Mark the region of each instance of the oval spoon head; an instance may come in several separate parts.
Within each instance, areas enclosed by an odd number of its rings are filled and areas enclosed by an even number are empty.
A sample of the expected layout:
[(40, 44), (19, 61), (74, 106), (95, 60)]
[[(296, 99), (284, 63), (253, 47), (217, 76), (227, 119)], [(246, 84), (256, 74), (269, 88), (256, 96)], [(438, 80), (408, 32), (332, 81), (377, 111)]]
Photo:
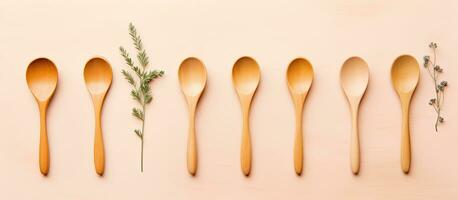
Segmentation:
[(207, 74), (206, 69), (203, 63), (199, 59), (191, 57), (184, 60), (180, 65), (178, 73), (180, 85), (183, 92), (186, 96), (199, 96), (202, 92), (206, 86)]
[(28, 86), (30, 90), (34, 96), (38, 101), (44, 101), (49, 99), (53, 94), (56, 88), (58, 80), (58, 72), (56, 67), (53, 62), (46, 58), (38, 58), (30, 63), (27, 69), (26, 74), (26, 78)]
[(409, 55), (402, 55), (395, 60), (392, 66), (391, 71), (391, 75), (392, 83), (394, 87), (398, 94), (401, 94), (413, 92), (415, 89), (419, 80), (420, 72), (419, 65), (416, 59)]
[(91, 58), (86, 64), (84, 70), (84, 77), (87, 88), (89, 92), (93, 95), (98, 95), (106, 93), (110, 86), (112, 81), (112, 70), (110, 64), (105, 60), (101, 58)]
[(259, 66), (255, 60), (249, 57), (243, 57), (239, 59), (238, 59), (234, 65), (232, 71), (232, 78), (234, 86), (238, 94), (250, 94), (255, 92), (259, 83), (260, 79), (260, 70)]
[(287, 70), (287, 81), (289, 89), (292, 95), (293, 94), (306, 94), (308, 91), (313, 81), (314, 75), (313, 67), (312, 66), (308, 60), (301, 58), (297, 58), (290, 63)]
[(345, 94), (349, 100), (355, 98), (360, 99), (364, 94), (366, 90), (368, 84), (369, 78), (369, 69), (367, 63), (362, 59), (358, 57), (351, 57), (345, 61), (341, 69), (340, 73), (340, 77), (341, 85)]

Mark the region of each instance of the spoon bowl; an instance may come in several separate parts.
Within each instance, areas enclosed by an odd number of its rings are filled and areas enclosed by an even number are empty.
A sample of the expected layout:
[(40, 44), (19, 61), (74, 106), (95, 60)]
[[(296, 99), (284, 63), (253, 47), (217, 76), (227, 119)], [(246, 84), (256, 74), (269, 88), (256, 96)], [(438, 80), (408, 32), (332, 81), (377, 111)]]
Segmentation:
[(260, 71), (259, 66), (255, 60), (249, 57), (243, 57), (239, 59), (238, 59), (234, 65), (232, 72), (232, 77), (234, 86), (239, 94), (247, 94), (254, 93), (259, 83), (260, 79)]
[(397, 58), (394, 62), (391, 71), (392, 82), (395, 89), (398, 93), (409, 93), (413, 91), (416, 87), (419, 80), (420, 74), (419, 65), (415, 58), (408, 55), (404, 55)]
[(401, 101), (402, 113), (401, 141), (401, 168), (406, 175), (410, 171), (411, 159), (411, 149), (410, 136), (409, 119), (410, 105), (411, 99), (418, 83), (420, 75), (419, 65), (417, 61), (414, 57), (407, 55), (402, 55), (395, 60), (392, 66), (391, 71), (391, 77), (393, 86), (397, 93)]
[(46, 58), (38, 58), (30, 63), (27, 69), (26, 74), (26, 78), (28, 86), (30, 90), (34, 96), (38, 101), (44, 101), (50, 98), (53, 94), (56, 88), (58, 79), (58, 72), (56, 67), (53, 62)]
[(49, 150), (49, 146), (47, 132), (47, 117), (46, 113), (50, 100), (51, 100), (57, 86), (58, 80), (58, 73), (57, 68), (53, 62), (46, 58), (38, 58), (30, 63), (27, 69), (26, 74), (26, 80), (29, 88), (36, 100), (39, 108), (40, 116), (40, 132), (39, 155), (39, 163), (40, 171), (43, 175), (47, 175), (49, 171), (50, 161)]
[(242, 109), (243, 123), (242, 133), (241, 154), (241, 165), (242, 171), (245, 176), (249, 176), (251, 169), (251, 156), (252, 158), (251, 140), (249, 126), (249, 115), (251, 104), (252, 99), (257, 88), (260, 80), (260, 71), (259, 66), (256, 61), (252, 58), (248, 57), (243, 57), (238, 59), (234, 65), (232, 71), (232, 78), (234, 87), (238, 95), (241, 105)]
[(84, 77), (87, 88), (89, 92), (93, 95), (97, 95), (105, 93), (109, 88), (111, 84), (112, 80), (112, 70), (110, 64), (105, 60), (101, 58), (93, 58), (86, 63), (84, 70)]
[(295, 171), (297, 175), (301, 175), (303, 167), (303, 134), (302, 130), (303, 108), (306, 97), (311, 86), (313, 81), (314, 75), (313, 68), (309, 61), (303, 58), (297, 58), (290, 63), (287, 70), (287, 82), (290, 93), (295, 107), (296, 119), (296, 128), (294, 148), (294, 165)]
[(307, 93), (312, 83), (314, 77), (314, 73), (313, 68), (309, 61), (305, 59), (301, 58), (297, 58), (290, 63), (287, 70), (287, 81), (290, 92), (296, 94), (300, 94)]
[(206, 85), (207, 78), (207, 74), (206, 69), (204, 65), (198, 58), (191, 57), (184, 60), (181, 64), (179, 68), (178, 74), (181, 88), (184, 95), (185, 95), (188, 106), (189, 116), (189, 129), (188, 136), (187, 159), (187, 165), (188, 171), (191, 175), (195, 176), (197, 169), (197, 149), (195, 127), (195, 113), (198, 102), (203, 91)]
[(350, 157), (351, 169), (354, 175), (359, 174), (360, 164), (360, 148), (358, 124), (358, 118), (359, 106), (362, 98), (367, 88), (369, 80), (369, 69), (367, 63), (362, 59), (358, 57), (351, 57), (345, 61), (341, 69), (340, 74), (340, 79), (342, 88), (346, 96), (350, 106), (352, 119), (352, 125), (350, 147)]
[(369, 78), (369, 69), (367, 63), (362, 59), (358, 57), (352, 57), (347, 59), (343, 65), (341, 69), (340, 75), (341, 83), (343, 89), (348, 98), (357, 97), (361, 97), (365, 92), (368, 84)]
[(105, 166), (105, 155), (103, 139), (102, 131), (101, 118), (101, 113), (105, 97), (110, 87), (112, 80), (112, 70), (110, 64), (105, 60), (101, 58), (96, 57), (89, 60), (86, 64), (84, 70), (84, 77), (87, 88), (91, 96), (94, 107), (95, 115), (95, 127), (94, 150), (94, 162), (96, 173), (101, 176), (103, 175)]
[(193, 96), (200, 95), (203, 91), (206, 85), (207, 78), (207, 74), (206, 69), (203, 63), (197, 58), (192, 57), (186, 59), (182, 62), (180, 66), (178, 75), (179, 77), (180, 85), (184, 94), (189, 96)]

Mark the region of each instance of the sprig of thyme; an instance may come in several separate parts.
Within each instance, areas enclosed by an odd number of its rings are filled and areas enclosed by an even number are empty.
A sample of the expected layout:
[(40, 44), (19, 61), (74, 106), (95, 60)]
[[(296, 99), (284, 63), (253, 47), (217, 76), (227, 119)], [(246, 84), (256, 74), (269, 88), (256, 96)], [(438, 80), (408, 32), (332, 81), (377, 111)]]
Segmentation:
[(424, 68), (426, 68), (428, 72), (434, 83), (435, 91), (435, 98), (430, 99), (428, 104), (432, 106), (434, 109), (437, 115), (435, 122), (435, 131), (438, 132), (438, 124), (444, 122), (444, 119), (441, 112), (445, 97), (445, 89), (448, 85), (448, 81), (440, 81), (438, 77), (440, 75), (439, 74), (443, 73), (443, 69), (442, 66), (437, 65), (436, 62), (436, 50), (438, 47), (437, 43), (432, 42), (429, 44), (429, 48), (431, 48), (433, 52), (433, 59), (429, 56), (424, 56)]
[(139, 63), (140, 67), (136, 65), (133, 61), (131, 57), (124, 47), (119, 47), (120, 53), (124, 59), (126, 64), (133, 73), (136, 78), (128, 71), (123, 69), (121, 72), (132, 88), (130, 94), (135, 101), (141, 106), (132, 108), (132, 115), (141, 121), (141, 129), (135, 129), (134, 132), (141, 140), (141, 172), (143, 172), (143, 151), (144, 141), (145, 109), (147, 104), (151, 103), (152, 99), (153, 99), (150, 84), (153, 80), (164, 75), (164, 70), (147, 70), (149, 63), (149, 58), (143, 46), (142, 40), (140, 36), (139, 36), (135, 27), (131, 22), (129, 25), (129, 34), (133, 42), (133, 44), (136, 50), (136, 56)]

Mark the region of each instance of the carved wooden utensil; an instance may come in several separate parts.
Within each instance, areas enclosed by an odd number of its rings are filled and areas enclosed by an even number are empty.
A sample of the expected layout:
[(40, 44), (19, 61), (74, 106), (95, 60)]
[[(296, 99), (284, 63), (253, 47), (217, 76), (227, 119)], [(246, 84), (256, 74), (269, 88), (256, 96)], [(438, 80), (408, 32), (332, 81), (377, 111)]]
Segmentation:
[(249, 115), (251, 104), (252, 99), (260, 81), (260, 70), (259, 66), (255, 60), (249, 57), (243, 57), (238, 59), (234, 65), (232, 71), (232, 78), (234, 87), (238, 95), (241, 104), (243, 117), (242, 143), (241, 144), (241, 165), (242, 171), (244, 175), (249, 176), (251, 169), (251, 160), (252, 154), (250, 133), (249, 122)]
[(38, 58), (30, 63), (27, 69), (26, 73), (26, 77), (27, 83), (29, 88), (36, 100), (38, 104), (40, 115), (40, 132), (39, 155), (39, 160), (40, 172), (45, 176), (48, 174), (50, 165), (49, 147), (48, 140), (47, 131), (46, 114), (47, 108), (52, 98), (56, 88), (58, 81), (58, 72), (56, 67), (53, 62), (46, 58)]
[(91, 96), (94, 107), (95, 115), (95, 127), (94, 150), (94, 161), (96, 173), (102, 176), (104, 172), (105, 164), (105, 157), (103, 137), (102, 132), (101, 117), (101, 113), (105, 97), (110, 87), (112, 80), (112, 70), (110, 64), (105, 60), (101, 58), (93, 58), (87, 62), (84, 69), (84, 77), (87, 88)]
[(402, 113), (401, 145), (401, 167), (404, 173), (408, 173), (410, 169), (411, 159), (411, 146), (410, 141), (409, 118), (409, 112), (411, 99), (418, 83), (420, 75), (419, 65), (417, 61), (414, 57), (407, 55), (402, 55), (395, 60), (392, 66), (391, 71), (391, 75), (392, 83), (401, 101)]
[(184, 60), (181, 64), (178, 73), (181, 88), (184, 95), (185, 95), (188, 106), (189, 118), (188, 147), (187, 145), (187, 165), (188, 171), (191, 175), (195, 175), (197, 170), (197, 147), (196, 143), (195, 122), (195, 113), (198, 102), (202, 93), (206, 86), (207, 74), (206, 69), (204, 65), (198, 58), (191, 57)]
[(347, 59), (343, 65), (340, 72), (340, 79), (342, 88), (346, 96), (351, 109), (352, 123), (351, 140), (350, 151), (351, 169), (354, 174), (358, 174), (360, 167), (360, 144), (359, 140), (358, 119), (359, 106), (362, 98), (364, 96), (369, 80), (369, 69), (367, 63), (362, 59), (358, 57), (352, 57)]
[(295, 172), (299, 175), (301, 175), (303, 167), (303, 133), (302, 129), (303, 113), (303, 108), (306, 97), (311, 86), (313, 81), (314, 75), (313, 67), (308, 60), (301, 58), (297, 58), (290, 63), (287, 70), (287, 82), (290, 93), (294, 103), (296, 120), (296, 128), (294, 148), (294, 166)]

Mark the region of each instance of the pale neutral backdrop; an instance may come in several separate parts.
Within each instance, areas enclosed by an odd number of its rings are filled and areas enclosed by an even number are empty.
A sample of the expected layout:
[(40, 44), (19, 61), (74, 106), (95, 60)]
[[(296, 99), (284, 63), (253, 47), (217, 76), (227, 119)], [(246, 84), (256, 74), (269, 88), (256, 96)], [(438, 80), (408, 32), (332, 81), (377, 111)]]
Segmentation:
[[(458, 75), (458, 2), (454, 0), (368, 1), (362, 0), (296, 1), (248, 1), (244, 0), (218, 1), (207, 0), (101, 1), (1, 0), (0, 5), (0, 106), (0, 199), (275, 199), (458, 199), (458, 124), (456, 79)], [(450, 82), (444, 108), (445, 122), (437, 135), (433, 129), (434, 113), (427, 103), (433, 92), (432, 82), (423, 69), (411, 111), (412, 149), (413, 153), (411, 173), (405, 176), (400, 169), (400, 104), (390, 82), (390, 67), (395, 58), (402, 54), (412, 54), (421, 64), (423, 55), (430, 53), (427, 45), (431, 40), (439, 43), (438, 58), (445, 71), (443, 78)], [(139, 30), (151, 59), (151, 67), (165, 69), (165, 77), (153, 83), (154, 100), (147, 110), (145, 153), (145, 173), (139, 173), (140, 140), (132, 132), (140, 124), (129, 115), (134, 102), (129, 95), (129, 86), (119, 73), (125, 66), (117, 48), (122, 45), (133, 51), (127, 29), (128, 22), (133, 22)], [(48, 125), (51, 154), (50, 175), (44, 178), (39, 172), (38, 163), (39, 116), (37, 106), (26, 85), (25, 74), (27, 64), (37, 57), (48, 57), (57, 65), (59, 72), (59, 85), (49, 111)], [(261, 66), (262, 78), (252, 109), (253, 169), (249, 179), (242, 175), (239, 162), (241, 115), (239, 103), (231, 82), (231, 66), (240, 56), (253, 56)], [(349, 153), (350, 113), (339, 83), (339, 68), (349, 56), (361, 56), (369, 63), (371, 78), (360, 112), (360, 121), (362, 161), (360, 175), (354, 177), (350, 170)], [(208, 71), (208, 84), (197, 114), (199, 169), (196, 177), (188, 176), (186, 166), (187, 111), (177, 78), (178, 67), (182, 60), (194, 55), (204, 61)], [(114, 79), (103, 112), (106, 159), (106, 173), (102, 178), (96, 175), (93, 164), (93, 107), (83, 81), (83, 65), (93, 56), (103, 56), (112, 64)], [(292, 155), (294, 126), (294, 113), (285, 78), (286, 67), (294, 57), (305, 57), (314, 65), (315, 79), (304, 109), (305, 173), (299, 177), (294, 174)]]

